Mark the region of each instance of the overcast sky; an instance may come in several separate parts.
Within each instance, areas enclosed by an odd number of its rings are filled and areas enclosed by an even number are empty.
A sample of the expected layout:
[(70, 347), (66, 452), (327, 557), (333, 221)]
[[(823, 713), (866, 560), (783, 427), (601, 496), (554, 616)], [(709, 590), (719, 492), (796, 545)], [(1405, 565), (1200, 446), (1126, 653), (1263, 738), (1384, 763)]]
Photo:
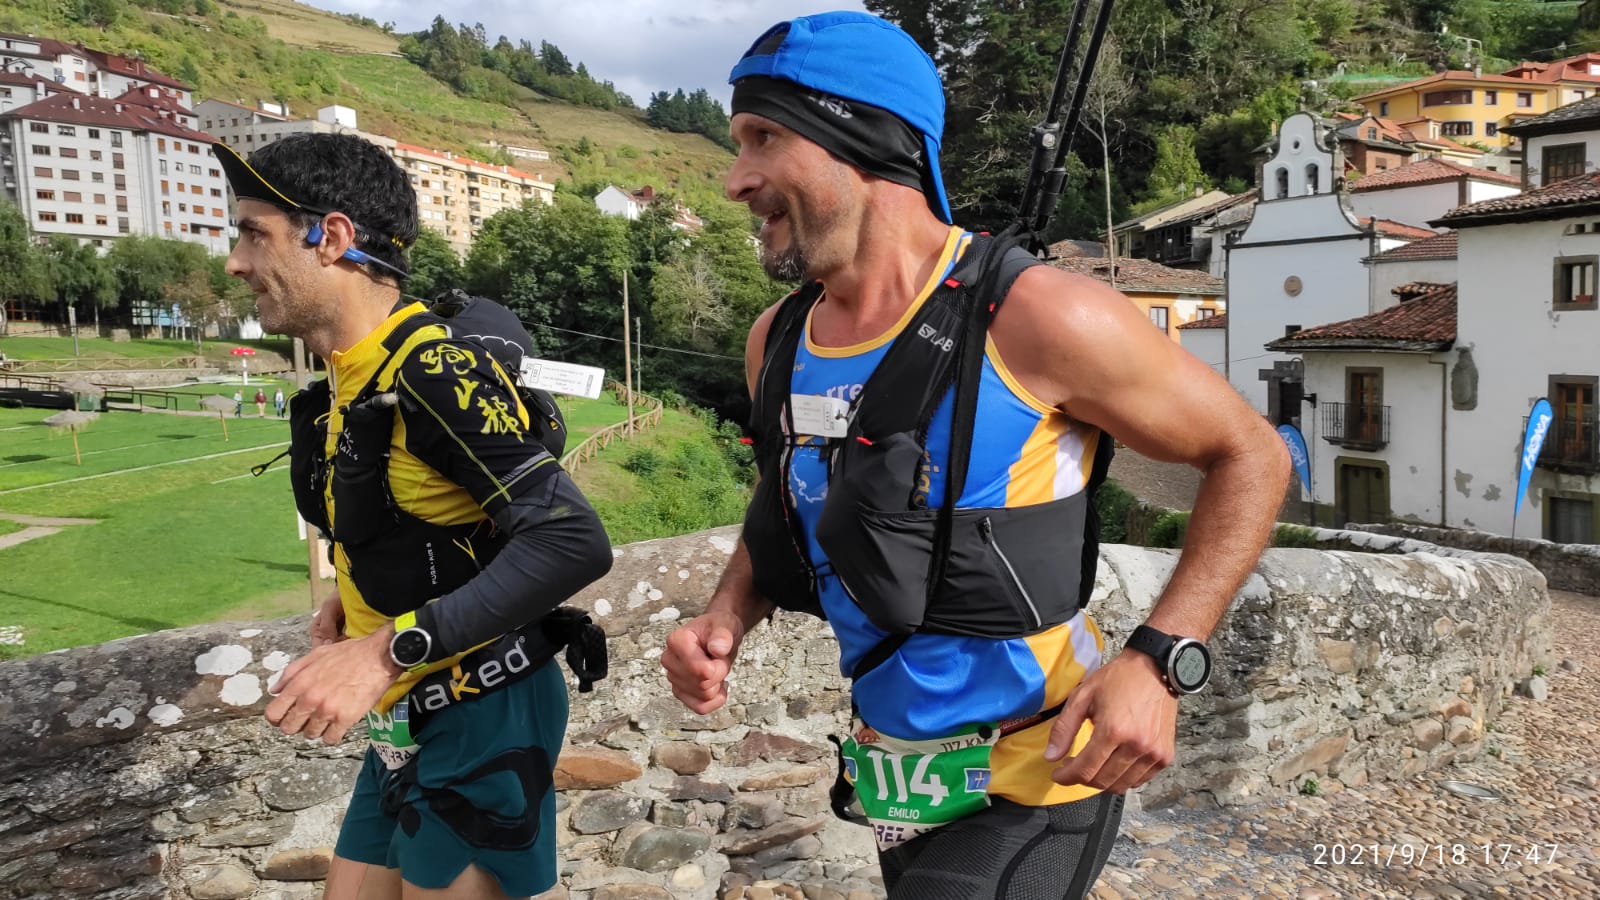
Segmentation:
[(653, 91), (683, 89), (687, 92), (703, 86), (727, 108), (730, 91), (725, 79), (735, 61), (766, 28), (787, 18), (832, 9), (862, 9), (861, 0), (573, 0), (483, 0), (456, 4), (411, 0), (309, 0), (312, 6), (365, 15), (379, 22), (393, 21), (400, 32), (422, 31), (439, 14), (454, 25), (482, 22), (491, 44), (503, 33), (514, 43), (525, 38), (536, 48), (543, 39), (556, 44), (573, 63), (584, 62), (596, 80), (608, 80), (644, 107)]

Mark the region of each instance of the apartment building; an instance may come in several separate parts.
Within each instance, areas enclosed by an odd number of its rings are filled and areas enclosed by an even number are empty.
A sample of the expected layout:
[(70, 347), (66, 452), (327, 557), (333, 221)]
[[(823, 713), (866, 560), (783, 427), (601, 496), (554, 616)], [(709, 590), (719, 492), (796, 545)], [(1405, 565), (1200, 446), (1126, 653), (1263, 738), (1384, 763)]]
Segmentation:
[(1540, 115), (1559, 105), (1561, 88), (1557, 83), (1534, 81), (1526, 78), (1461, 71), (1446, 71), (1428, 77), (1393, 86), (1355, 98), (1372, 116), (1408, 124), (1416, 120), (1429, 119), (1439, 122), (1439, 137), (1478, 142), (1491, 147), (1510, 147), (1515, 142), (1511, 134), (1501, 134), (1501, 129), (1523, 119)]
[(420, 223), (441, 233), (458, 253), (465, 254), (489, 217), (503, 209), (516, 207), (529, 200), (553, 203), (554, 187), (537, 176), (503, 165), (489, 164), (450, 152), (441, 152), (397, 141), (391, 151), (398, 163), (406, 170), (417, 193)]
[(185, 109), (193, 104), (193, 88), (146, 65), (142, 59), (94, 50), (60, 41), (28, 35), (0, 33), (0, 71), (45, 80), (77, 93), (106, 98), (116, 98), (137, 87), (154, 86), (168, 90)]
[(0, 114), (0, 181), (7, 199), (19, 206), (37, 236), (61, 234), (101, 246), (125, 234), (148, 234), (193, 241), (216, 253), (228, 252), (226, 181), (211, 151), (212, 137), (185, 125), (160, 105), (140, 105), (136, 91), (128, 101), (65, 92)]
[[(245, 156), (257, 149), (290, 134), (316, 133), (358, 132), (352, 118), (348, 127), (332, 115), (313, 118), (300, 118), (208, 97), (194, 106), (200, 129)], [(363, 137), (380, 144), (384, 141), (377, 136), (362, 133)], [(390, 140), (386, 148), (392, 151), (394, 143)], [(339, 106), (328, 109), (345, 109)]]

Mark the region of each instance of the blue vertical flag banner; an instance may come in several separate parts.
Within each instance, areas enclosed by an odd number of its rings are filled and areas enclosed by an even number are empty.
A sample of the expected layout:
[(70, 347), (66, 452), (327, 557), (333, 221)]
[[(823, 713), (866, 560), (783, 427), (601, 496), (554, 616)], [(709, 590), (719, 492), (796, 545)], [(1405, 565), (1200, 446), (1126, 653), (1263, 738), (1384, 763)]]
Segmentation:
[(1553, 420), (1553, 411), (1547, 399), (1541, 398), (1534, 404), (1528, 417), (1522, 451), (1520, 470), (1513, 517), (1513, 528), (1517, 518), (1539, 455)]
[(1311, 490), (1311, 473), (1309, 465), (1307, 448), (1300, 431), (1293, 425), (1286, 424), (1278, 426), (1277, 431), (1287, 447), (1290, 457), (1308, 500), (1314, 499)]

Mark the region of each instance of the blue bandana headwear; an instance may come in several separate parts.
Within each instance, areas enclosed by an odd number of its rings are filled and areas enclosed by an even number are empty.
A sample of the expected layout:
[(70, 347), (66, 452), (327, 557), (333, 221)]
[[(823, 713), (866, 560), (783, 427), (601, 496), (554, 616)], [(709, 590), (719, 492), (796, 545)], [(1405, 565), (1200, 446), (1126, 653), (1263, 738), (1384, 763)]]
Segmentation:
[(938, 162), (946, 109), (942, 85), (933, 61), (904, 30), (880, 18), (861, 12), (839, 11), (795, 18), (772, 27), (755, 42), (730, 73), (729, 82), (737, 87), (740, 80), (753, 77), (788, 81), (822, 95), (874, 106), (903, 121), (921, 137), (922, 189), (932, 210), (946, 223), (953, 222)]

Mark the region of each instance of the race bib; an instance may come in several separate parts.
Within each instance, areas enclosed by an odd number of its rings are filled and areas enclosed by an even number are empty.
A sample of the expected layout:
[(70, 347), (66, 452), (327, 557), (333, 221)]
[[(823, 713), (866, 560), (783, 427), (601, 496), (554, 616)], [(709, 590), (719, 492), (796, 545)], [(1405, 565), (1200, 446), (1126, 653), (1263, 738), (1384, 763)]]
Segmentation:
[(990, 754), (999, 737), (998, 729), (977, 726), (954, 736), (929, 741), (904, 741), (881, 735), (857, 718), (852, 722), (852, 736), (841, 743), (846, 779), (853, 785), (858, 802), (871, 825), (880, 850), (885, 850), (986, 808), (989, 804)]
[(796, 434), (830, 438), (838, 438), (846, 436), (848, 430), (850, 404), (841, 399), (818, 395), (791, 394), (790, 407)]
[(419, 748), (412, 736), (409, 725), (409, 698), (401, 698), (387, 714), (371, 711), (367, 714), (367, 721), (370, 744), (389, 770), (402, 769), (416, 754)]

